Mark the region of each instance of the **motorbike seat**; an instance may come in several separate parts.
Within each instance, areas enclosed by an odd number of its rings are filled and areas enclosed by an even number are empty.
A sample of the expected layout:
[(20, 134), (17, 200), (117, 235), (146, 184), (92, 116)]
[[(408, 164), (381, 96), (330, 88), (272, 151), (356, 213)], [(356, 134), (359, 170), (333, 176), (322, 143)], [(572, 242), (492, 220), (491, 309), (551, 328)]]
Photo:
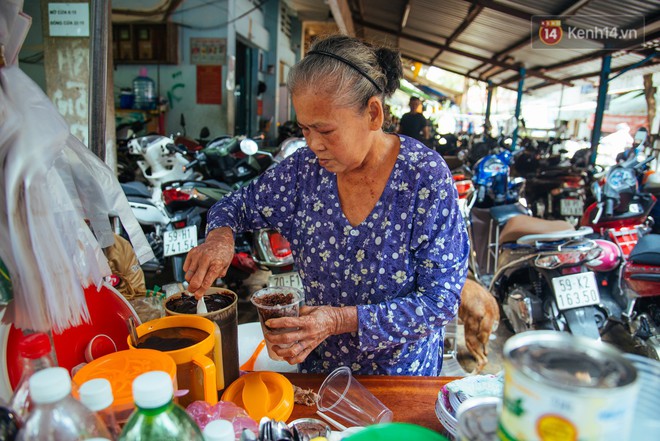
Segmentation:
[(640, 238), (630, 254), (628, 260), (636, 264), (650, 265), (655, 266), (660, 266), (660, 234), (650, 234)]
[(121, 186), (123, 191), (127, 197), (131, 196), (134, 197), (151, 198), (152, 195), (147, 186), (143, 182), (133, 181), (135, 182), (121, 183)]
[(227, 184), (223, 182), (219, 181), (215, 179), (205, 179), (203, 182), (213, 187), (222, 189), (227, 190), (231, 192), (232, 188)]
[(499, 225), (504, 225), (508, 221), (513, 218), (517, 216), (524, 215), (528, 214), (527, 210), (520, 204), (516, 203), (517, 204), (511, 204), (496, 206), (490, 208), (490, 214), (493, 220)]
[(575, 237), (579, 235), (571, 224), (562, 220), (547, 220), (524, 215), (512, 217), (503, 228), (500, 238), (500, 243), (515, 242), (521, 243), (520, 239), (527, 239), (527, 236), (534, 236), (533, 241), (544, 241), (562, 240), (560, 239)]

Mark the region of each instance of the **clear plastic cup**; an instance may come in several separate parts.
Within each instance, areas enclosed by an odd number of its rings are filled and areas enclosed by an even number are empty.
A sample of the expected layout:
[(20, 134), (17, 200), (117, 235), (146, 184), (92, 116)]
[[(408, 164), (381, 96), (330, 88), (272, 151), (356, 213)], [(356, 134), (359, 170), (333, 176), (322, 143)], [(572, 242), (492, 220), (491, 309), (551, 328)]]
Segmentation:
[(351, 370), (346, 365), (336, 369), (328, 375), (321, 386), (318, 393), (317, 406), (320, 411), (334, 415), (358, 426), (368, 426), (374, 424), (392, 422), (393, 412), (352, 376)]
[[(296, 330), (298, 328), (272, 329), (266, 326), (264, 323), (270, 319), (284, 317), (298, 317), (300, 309), (304, 299), (303, 291), (297, 288), (289, 287), (268, 287), (255, 292), (251, 297), (251, 301), (257, 310), (264, 335), (269, 334), (280, 334)], [(284, 359), (278, 356), (272, 349), (270, 344), (266, 338), (266, 347), (270, 358), (277, 361), (281, 361)], [(281, 348), (285, 348), (291, 346), (277, 345)]]

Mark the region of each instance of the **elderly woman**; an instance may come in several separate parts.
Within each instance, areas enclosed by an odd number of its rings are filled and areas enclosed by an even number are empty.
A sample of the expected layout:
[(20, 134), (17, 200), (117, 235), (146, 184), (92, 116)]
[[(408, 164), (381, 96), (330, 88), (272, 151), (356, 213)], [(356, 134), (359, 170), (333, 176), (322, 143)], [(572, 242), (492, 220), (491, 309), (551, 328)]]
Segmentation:
[(397, 89), (403, 73), (399, 53), (386, 48), (376, 48), (348, 36), (332, 36), (316, 42), (306, 56), (290, 70), (288, 84), (296, 114), (309, 148), (300, 150), (244, 188), (219, 201), (209, 212), (207, 240), (189, 253), (184, 266), (190, 290), (201, 296), (216, 278), (226, 273), (234, 251), (233, 233), (262, 228), (275, 228), (290, 241), (297, 269), (304, 284), (306, 305), (298, 318), (276, 318), (266, 324), (271, 328), (298, 328), (294, 331), (264, 336), (276, 347), (276, 353), (291, 363), (300, 363), (301, 372), (328, 372), (344, 364), (358, 374), (435, 375), (441, 370), (444, 326), (457, 315), (461, 290), (467, 273), (468, 239), (458, 207), (452, 176), (441, 156), (410, 137), (384, 133), (382, 127), (384, 118), (383, 101)]

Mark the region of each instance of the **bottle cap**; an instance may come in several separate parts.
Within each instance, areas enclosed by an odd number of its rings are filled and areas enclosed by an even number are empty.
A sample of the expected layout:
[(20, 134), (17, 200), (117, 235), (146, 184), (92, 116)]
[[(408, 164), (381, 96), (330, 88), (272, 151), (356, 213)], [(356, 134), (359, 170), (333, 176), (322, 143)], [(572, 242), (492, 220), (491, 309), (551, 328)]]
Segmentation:
[(166, 372), (162, 371), (151, 371), (136, 377), (132, 384), (133, 396), (135, 404), (140, 408), (151, 409), (157, 408), (165, 405), (173, 399), (173, 387), (172, 380)]
[(82, 384), (79, 389), (80, 401), (91, 410), (95, 412), (105, 409), (111, 406), (113, 402), (113, 396), (111, 384), (106, 378), (96, 378), (88, 381)]
[(216, 420), (211, 422), (206, 425), (203, 431), (203, 436), (205, 441), (220, 441), (235, 440), (235, 435), (233, 425), (230, 421), (224, 420)]
[(32, 359), (40, 358), (49, 354), (51, 350), (51, 345), (49, 337), (44, 333), (41, 332), (28, 335), (23, 337), (18, 344), (18, 350), (20, 355), (25, 358)]
[(146, 67), (141, 67), (139, 71), (139, 76), (146, 77), (148, 73), (148, 71)]
[(29, 380), (29, 390), (30, 396), (35, 403), (40, 404), (50, 404), (61, 400), (71, 393), (71, 379), (67, 370), (61, 367), (53, 367), (40, 370), (32, 375)]

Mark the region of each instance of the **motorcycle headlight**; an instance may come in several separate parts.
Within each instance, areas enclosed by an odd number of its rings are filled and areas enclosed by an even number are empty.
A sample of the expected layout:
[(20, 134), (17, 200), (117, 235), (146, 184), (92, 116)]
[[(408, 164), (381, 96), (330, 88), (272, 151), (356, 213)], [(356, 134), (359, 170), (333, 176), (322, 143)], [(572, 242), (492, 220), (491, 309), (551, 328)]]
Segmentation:
[(501, 171), (505, 166), (503, 162), (498, 159), (494, 158), (490, 158), (484, 165), (483, 171), (490, 173), (497, 173)]

